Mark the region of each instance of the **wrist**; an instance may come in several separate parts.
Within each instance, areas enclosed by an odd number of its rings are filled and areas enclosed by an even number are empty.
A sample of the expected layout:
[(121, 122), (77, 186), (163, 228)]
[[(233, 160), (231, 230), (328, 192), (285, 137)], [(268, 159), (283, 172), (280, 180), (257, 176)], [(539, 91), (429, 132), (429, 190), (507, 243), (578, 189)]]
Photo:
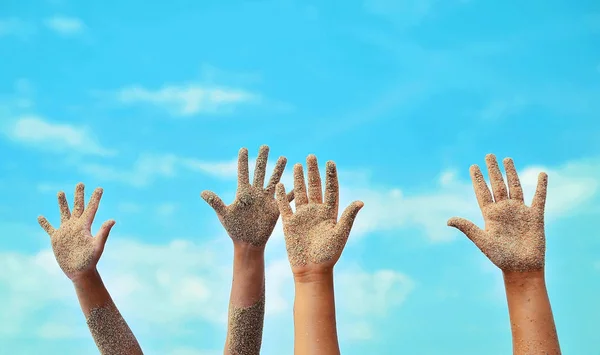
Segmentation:
[(103, 285), (102, 280), (99, 273), (95, 267), (88, 271), (83, 272), (71, 278), (72, 283), (76, 289), (96, 289), (99, 285)]
[(298, 271), (293, 274), (295, 284), (320, 284), (333, 282), (333, 268), (327, 268), (325, 269), (314, 270), (306, 271)]
[(521, 292), (525, 289), (536, 289), (541, 287), (544, 288), (545, 286), (545, 282), (544, 269), (540, 270), (531, 271), (523, 272), (503, 272), (504, 284), (507, 291), (513, 291)]

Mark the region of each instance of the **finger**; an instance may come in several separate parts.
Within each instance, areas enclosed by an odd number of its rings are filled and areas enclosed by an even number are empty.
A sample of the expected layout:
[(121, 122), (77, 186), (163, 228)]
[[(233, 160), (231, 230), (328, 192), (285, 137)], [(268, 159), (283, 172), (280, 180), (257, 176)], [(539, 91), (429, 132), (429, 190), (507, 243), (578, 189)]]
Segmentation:
[(305, 183), (302, 165), (298, 163), (294, 167), (294, 188), (295, 202), (296, 210), (300, 206), (307, 204), (308, 200)]
[(76, 186), (75, 191), (74, 205), (73, 216), (77, 218), (81, 216), (84, 210), (84, 203), (85, 205), (84, 196), (84, 184), (79, 182)]
[(245, 148), (240, 148), (238, 155), (238, 190), (243, 189), (249, 184), (249, 180), (248, 157), (248, 150)]
[(338, 234), (348, 236), (358, 213), (365, 204), (361, 201), (354, 201), (344, 210), (336, 227)]
[(543, 172), (538, 175), (538, 181), (535, 193), (533, 199), (531, 207), (539, 212), (543, 215), (544, 211), (545, 211), (545, 207), (547, 192), (548, 177), (546, 173)]
[(256, 162), (253, 181), (253, 186), (260, 189), (264, 189), (264, 184), (266, 172), (266, 167), (268, 159), (269, 147), (266, 145), (262, 145), (259, 150), (259, 153)]
[(102, 249), (103, 251), (104, 245), (105, 245), (112, 227), (117, 223), (113, 220), (109, 220), (105, 222), (104, 222), (99, 230), (96, 235), (97, 241)]
[(103, 193), (103, 189), (99, 187), (94, 190), (94, 191), (88, 204), (82, 216), (86, 218), (89, 226), (91, 226), (95, 218)]
[(282, 156), (277, 161), (274, 169), (268, 184), (265, 190), (268, 196), (274, 196), (276, 186), (279, 182), (285, 169), (287, 163), (287, 159)]
[(293, 212), (289, 203), (287, 199), (285, 188), (283, 184), (279, 183), (276, 186), (276, 199), (279, 210), (283, 220), (287, 220), (288, 218), (292, 216)]
[(286, 197), (289, 204), (290, 203), (294, 200), (294, 192), (293, 190), (289, 192)]
[(481, 209), (482, 209), (489, 204), (493, 203), (493, 199), (490, 191), (481, 172), (480, 168), (476, 165), (472, 165), (469, 169), (474, 190), (478, 203)]
[(42, 216), (38, 216), (38, 222), (43, 229), (47, 232), (49, 236), (52, 236), (54, 234), (55, 230), (52, 226), (47, 220), (46, 218)]
[(226, 210), (226, 206), (225, 204), (214, 192), (210, 191), (204, 191), (201, 193), (201, 197), (214, 209), (217, 214), (217, 215), (222, 216), (225, 214)]
[(338, 211), (339, 197), (339, 185), (338, 181), (336, 165), (333, 161), (328, 161), (326, 165), (326, 174), (325, 193), (324, 204), (328, 207), (329, 211), (330, 218), (337, 218)]
[(57, 194), (59, 206), (61, 219), (61, 224), (67, 221), (71, 216), (71, 215), (66, 197), (65, 192), (61, 191)]
[(492, 189), (494, 201), (497, 202), (508, 199), (508, 195), (506, 186), (496, 158), (493, 154), (488, 154), (485, 158), (487, 168), (490, 179), (490, 182)]
[(312, 154), (307, 157), (308, 183), (308, 196), (309, 202), (314, 203), (323, 203), (322, 192), (321, 178), (320, 178), (317, 159), (315, 155)]
[(504, 168), (506, 172), (508, 188), (509, 188), (509, 195), (510, 199), (518, 200), (519, 201), (523, 201), (523, 192), (517, 172), (512, 159), (510, 158), (505, 158), (503, 161)]
[(480, 248), (483, 246), (484, 240), (484, 231), (482, 230), (470, 221), (462, 218), (454, 217), (449, 219), (447, 223), (448, 226), (453, 227), (459, 230), (464, 234), (476, 245)]

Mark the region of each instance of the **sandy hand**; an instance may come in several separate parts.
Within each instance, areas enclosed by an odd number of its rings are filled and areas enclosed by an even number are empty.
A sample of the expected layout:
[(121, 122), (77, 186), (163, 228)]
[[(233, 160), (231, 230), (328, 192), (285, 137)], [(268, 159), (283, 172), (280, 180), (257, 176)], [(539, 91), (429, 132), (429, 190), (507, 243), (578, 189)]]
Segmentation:
[(105, 221), (95, 237), (92, 237), (91, 229), (103, 192), (100, 187), (95, 190), (86, 208), (84, 210), (84, 185), (80, 182), (76, 187), (73, 213), (71, 214), (64, 192), (58, 192), (58, 200), (61, 217), (60, 227), (57, 231), (52, 227), (45, 217), (39, 216), (38, 221), (44, 230), (50, 235), (52, 247), (57, 261), (64, 273), (72, 280), (83, 274), (94, 269), (104, 249), (105, 244), (111, 229), (116, 224), (114, 220)]
[(297, 163), (294, 167), (294, 191), (296, 211), (293, 212), (287, 200), (283, 184), (277, 184), (277, 201), (282, 216), (287, 252), (294, 273), (310, 271), (317, 269), (331, 269), (340, 257), (346, 243), (356, 216), (364, 204), (360, 201), (356, 201), (350, 204), (343, 213), (339, 221), (337, 221), (339, 198), (339, 190), (337, 174), (335, 163), (331, 161), (327, 162), (326, 171), (325, 195), (323, 201), (321, 181), (316, 157), (310, 154), (307, 159), (308, 177), (308, 194), (305, 184), (302, 165)]
[[(238, 186), (235, 200), (228, 206), (212, 191), (202, 191), (201, 196), (215, 211), (219, 219), (233, 241), (249, 244), (258, 247), (265, 246), (272, 232), (279, 217), (279, 211), (274, 197), (276, 185), (280, 180), (285, 168), (287, 161), (285, 157), (279, 157), (269, 182), (264, 189), (264, 183), (269, 150), (269, 146), (263, 145), (259, 151), (254, 174), (253, 184), (249, 183), (248, 150), (244, 148), (240, 149), (238, 157)], [(293, 199), (293, 194), (289, 194), (288, 199)]]
[(493, 196), (488, 187), (478, 166), (474, 165), (469, 168), (476, 196), (485, 221), (485, 230), (481, 229), (468, 220), (454, 217), (448, 221), (448, 225), (460, 230), (497, 266), (504, 271), (535, 271), (544, 269), (545, 257), (544, 211), (545, 206), (548, 178), (546, 173), (539, 174), (537, 187), (531, 207), (525, 205), (523, 199), (523, 191), (512, 159), (506, 158), (503, 162), (507, 176), (508, 190), (505, 184), (495, 156), (490, 154), (485, 157), (491, 184)]

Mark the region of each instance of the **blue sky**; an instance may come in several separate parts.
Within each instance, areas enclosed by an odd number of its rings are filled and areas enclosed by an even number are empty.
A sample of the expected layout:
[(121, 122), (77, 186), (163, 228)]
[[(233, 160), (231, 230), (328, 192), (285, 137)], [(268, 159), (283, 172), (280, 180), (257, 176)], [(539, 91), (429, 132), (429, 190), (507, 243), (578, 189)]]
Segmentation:
[[(484, 163), (485, 153), (513, 157), (530, 201), (539, 170), (549, 173), (547, 212), (547, 282), (564, 354), (592, 354), (600, 310), (595, 296), (600, 292), (600, 242), (595, 222), (600, 212), (600, 46), (600, 5), (592, 1), (548, 1), (510, 2), (471, 0), (369, 0), (337, 2), (257, 1), (82, 2), (51, 0), (45, 1), (4, 1), (0, 13), (0, 289), (0, 341), (8, 354), (94, 354), (94, 348), (71, 286), (54, 262), (48, 238), (35, 222), (39, 213), (58, 223), (55, 193), (63, 188), (71, 200), (76, 182), (106, 189), (95, 227), (110, 217), (117, 220), (99, 267), (107, 286), (147, 354), (194, 355), (220, 353), (224, 339), (232, 254), (231, 245), (212, 210), (198, 196), (203, 189), (212, 189), (231, 202), (235, 187), (235, 161), (238, 148), (247, 146), (253, 159), (262, 143), (271, 146), (271, 163), (284, 154), (290, 162), (283, 179), (289, 190), (291, 166), (313, 152), (322, 164), (331, 159), (338, 163), (343, 204), (359, 198), (365, 202), (335, 275), (340, 342), (343, 354), (508, 354), (511, 346), (508, 316), (500, 272), (463, 236), (445, 226), (448, 217), (461, 216), (482, 222), (468, 177), (468, 166)], [(279, 225), (267, 247), (267, 310), (263, 354), (291, 354), (293, 285)]]

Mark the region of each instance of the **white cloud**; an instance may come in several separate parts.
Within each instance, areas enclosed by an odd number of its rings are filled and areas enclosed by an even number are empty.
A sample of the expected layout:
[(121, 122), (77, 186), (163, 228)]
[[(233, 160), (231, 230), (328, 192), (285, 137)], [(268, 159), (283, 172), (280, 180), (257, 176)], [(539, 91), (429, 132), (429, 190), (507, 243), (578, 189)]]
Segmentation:
[[(99, 266), (104, 281), (113, 298), (135, 333), (143, 338), (157, 333), (182, 335), (188, 323), (203, 320), (225, 331), (231, 275), (231, 243), (225, 235), (214, 242), (200, 244), (179, 240), (163, 245), (151, 245), (116, 236), (111, 236)], [(87, 336), (87, 330), (81, 318), (77, 300), (72, 287), (57, 265), (51, 250), (44, 250), (34, 255), (0, 252), (0, 283), (7, 287), (0, 289), (0, 300), (8, 311), (0, 314), (0, 338), (34, 333), (47, 338), (58, 338)], [(338, 315), (343, 323), (358, 324), (348, 337), (357, 340), (366, 338), (364, 331), (372, 317), (381, 318), (394, 307), (399, 306), (412, 290), (412, 281), (406, 276), (395, 271), (383, 270), (369, 273), (357, 268), (342, 267), (336, 274), (336, 292), (338, 299)], [(293, 282), (284, 247), (280, 247), (274, 259), (268, 258), (266, 267), (267, 293), (266, 317), (292, 320)]]
[(391, 270), (379, 270), (373, 273), (369, 273), (361, 270), (356, 270), (350, 269), (336, 277), (336, 287), (343, 291), (339, 292), (339, 299), (335, 301), (345, 309), (348, 314), (360, 317), (373, 317), (371, 316), (384, 317), (394, 307), (401, 305), (409, 294), (415, 289), (415, 283), (411, 278), (399, 272)]
[(71, 36), (79, 34), (83, 32), (85, 28), (85, 25), (81, 19), (73, 17), (59, 16), (55, 16), (45, 20), (45, 25), (50, 29), (61, 35), (66, 36)]
[[(396, 188), (377, 188), (353, 185), (350, 179), (346, 185), (343, 175), (340, 175), (341, 195), (341, 206), (344, 207), (354, 199), (360, 199), (365, 202), (365, 207), (360, 211), (351, 236), (356, 237), (373, 231), (392, 230), (403, 228), (417, 228), (423, 230), (430, 241), (437, 242), (453, 240), (459, 233), (455, 230), (446, 226), (446, 222), (450, 217), (457, 216), (470, 219), (483, 228), (483, 220), (472, 187), (470, 180), (458, 181), (453, 171), (441, 173), (440, 184), (428, 192), (410, 195)], [(546, 220), (550, 222), (558, 218), (569, 215), (589, 201), (595, 198), (600, 184), (600, 162), (592, 160), (567, 163), (556, 168), (530, 166), (518, 171), (523, 188), (526, 204), (530, 205), (537, 183), (537, 176), (542, 170), (549, 174), (548, 194), (546, 208)]]
[(57, 152), (70, 152), (82, 154), (105, 156), (111, 156), (117, 153), (115, 151), (102, 147), (96, 140), (88, 129), (84, 127), (80, 127), (64, 123), (57, 123), (48, 121), (39, 116), (31, 115), (22, 116), (3, 127), (3, 133), (11, 139), (21, 143), (34, 146), (48, 151)]
[[(453, 229), (446, 226), (446, 221), (453, 216), (468, 218), (483, 227), (483, 222), (470, 180), (458, 180), (457, 170), (452, 169), (439, 173), (437, 184), (417, 194), (411, 194), (397, 187), (377, 187), (367, 172), (339, 170), (340, 186), (340, 214), (351, 201), (358, 199), (365, 202), (365, 207), (361, 210), (353, 228), (351, 242), (354, 238), (376, 231), (387, 231), (405, 228), (416, 228), (424, 231), (427, 238), (434, 243), (453, 240), (459, 233)], [(600, 161), (591, 161), (570, 162), (556, 168), (550, 168), (531, 166), (519, 170), (520, 179), (523, 186), (526, 204), (530, 204), (537, 184), (537, 176), (540, 171), (546, 171), (549, 175), (549, 182), (546, 215), (547, 220), (551, 221), (571, 213), (584, 203), (594, 198), (600, 184)], [(142, 155), (131, 169), (119, 169), (103, 165), (83, 164), (79, 169), (100, 179), (118, 181), (138, 187), (147, 186), (157, 178), (173, 178), (182, 170), (196, 171), (223, 179), (235, 179), (237, 172), (237, 162), (233, 160), (218, 162), (213, 162), (170, 155)], [(293, 188), (290, 164), (281, 180), (289, 191)], [(268, 172), (272, 171), (275, 162), (271, 160), (267, 167)], [(251, 177), (255, 162), (252, 158), (249, 163)]]
[(166, 85), (161, 88), (153, 90), (139, 86), (132, 86), (120, 89), (116, 94), (119, 101), (124, 104), (149, 104), (164, 110), (177, 117), (187, 117), (199, 114), (208, 113), (218, 113), (229, 112), (237, 106), (241, 104), (246, 104), (255, 102), (261, 98), (258, 95), (241, 89), (196, 84), (178, 85)]

